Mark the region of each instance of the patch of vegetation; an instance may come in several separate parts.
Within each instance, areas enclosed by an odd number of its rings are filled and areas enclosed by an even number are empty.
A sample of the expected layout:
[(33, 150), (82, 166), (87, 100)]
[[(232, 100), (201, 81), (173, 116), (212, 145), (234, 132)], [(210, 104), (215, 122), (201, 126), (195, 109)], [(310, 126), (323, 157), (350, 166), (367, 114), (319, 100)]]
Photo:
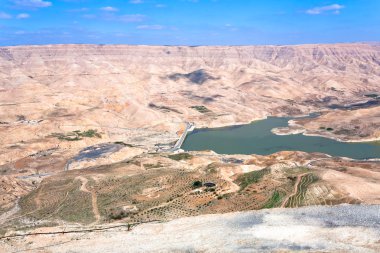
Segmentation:
[(355, 131), (350, 129), (340, 129), (334, 132), (336, 135), (353, 135)]
[(201, 113), (208, 113), (213, 112), (206, 107), (202, 105), (203, 106), (191, 106), (190, 108), (195, 110)]
[(113, 220), (119, 220), (129, 216), (129, 212), (127, 212), (120, 208), (115, 208), (111, 209), (108, 213), (107, 218)]
[(23, 115), (16, 115), (17, 121), (25, 121), (26, 119), (27, 118)]
[(240, 191), (244, 190), (246, 187), (253, 183), (255, 183), (259, 182), (261, 178), (265, 175), (270, 173), (270, 169), (266, 168), (261, 170), (245, 173), (239, 176), (235, 181), (240, 187)]
[(193, 189), (194, 188), (199, 188), (203, 186), (201, 185), (203, 185), (201, 181), (197, 180), (198, 181), (194, 181), (192, 184)]
[(185, 153), (181, 153), (177, 154), (169, 155), (168, 158), (169, 158), (176, 161), (185, 160), (191, 159), (193, 156), (191, 154)]
[(310, 171), (311, 170), (306, 167), (290, 167), (292, 168), (287, 168), (283, 171), (285, 171), (285, 175), (290, 178), (291, 177), (295, 179), (296, 179), (296, 177), (300, 174), (301, 174), (305, 173), (310, 172)]
[(262, 208), (270, 208), (279, 207), (281, 203), (283, 198), (285, 195), (284, 193), (280, 192), (277, 190), (275, 190), (272, 194), (271, 198), (264, 204)]
[(206, 172), (209, 173), (213, 173), (211, 174), (216, 173), (217, 173), (217, 167), (218, 169), (217, 163), (213, 162), (213, 163), (208, 164), (206, 168)]
[[(91, 194), (80, 190), (82, 183), (78, 180), (73, 180), (73, 178), (64, 178), (66, 179), (52, 180), (53, 181), (48, 180), (43, 183), (36, 189), (31, 192), (27, 195), (21, 198), (19, 203), (21, 208), (21, 214), (25, 215), (28, 218), (34, 220), (54, 220), (59, 219), (71, 222), (75, 222), (87, 224), (93, 222), (95, 219), (92, 210)], [(41, 204), (37, 205), (36, 199), (39, 199)]]
[(327, 128), (322, 126), (318, 128), (321, 130), (325, 130)]
[(150, 108), (159, 110), (166, 113), (170, 112), (174, 112), (179, 114), (183, 114), (181, 112), (173, 108), (167, 106), (163, 106), (157, 105), (153, 103), (149, 103), (149, 105), (148, 105)]
[(374, 98), (380, 97), (378, 94), (373, 94), (375, 93), (371, 94), (366, 94), (364, 95), (365, 97)]
[(159, 162), (156, 164), (145, 164), (143, 165), (145, 169), (149, 169), (160, 168), (164, 166)]
[(141, 162), (137, 160), (133, 159), (126, 161), (126, 164), (133, 164), (137, 166), (141, 166)]
[(4, 168), (0, 168), (0, 175), (3, 175), (7, 173), (7, 172), (11, 169), (6, 167)]
[(95, 138), (93, 137), (101, 138), (101, 134), (96, 131), (98, 130), (91, 129), (90, 130), (84, 131), (76, 130), (71, 132), (65, 133), (52, 133), (50, 136), (58, 138), (59, 140), (74, 141), (82, 140), (84, 137), (89, 138)]
[(89, 129), (91, 130), (84, 131), (82, 132), (78, 130), (75, 131), (73, 131), (79, 135), (77, 136), (84, 137), (94, 138), (93, 137), (101, 138), (101, 134), (97, 132), (96, 128), (95, 130), (93, 129)]
[(214, 188), (209, 188), (205, 189), (205, 192), (214, 192), (217, 190)]
[(133, 145), (125, 143), (125, 142), (120, 141), (117, 141), (113, 143), (115, 144), (122, 145), (128, 147), (133, 147)]
[(334, 129), (330, 127), (326, 128), (327, 131), (333, 131)]
[(7, 230), (3, 228), (0, 228), (0, 236), (5, 236), (5, 235), (7, 232)]
[(318, 180), (318, 177), (312, 173), (310, 173), (304, 176), (303, 176), (297, 188), (297, 192), (295, 196), (290, 197), (286, 204), (286, 207), (292, 207), (290, 208), (302, 206), (303, 205), (303, 201), (307, 190), (310, 185)]
[(92, 209), (91, 194), (84, 192), (80, 190), (81, 183), (78, 179), (74, 183), (74, 189), (70, 190), (61, 206), (60, 206), (56, 215), (62, 219), (71, 222), (76, 222), (88, 224), (94, 221), (94, 217)]

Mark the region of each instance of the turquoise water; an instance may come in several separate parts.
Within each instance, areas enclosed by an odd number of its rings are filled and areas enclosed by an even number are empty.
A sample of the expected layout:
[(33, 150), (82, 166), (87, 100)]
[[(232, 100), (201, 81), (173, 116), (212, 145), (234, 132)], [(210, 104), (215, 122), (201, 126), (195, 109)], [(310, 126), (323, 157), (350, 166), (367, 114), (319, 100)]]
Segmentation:
[(380, 158), (380, 145), (375, 143), (351, 143), (339, 142), (328, 138), (309, 136), (305, 136), (301, 134), (280, 136), (276, 135), (270, 131), (274, 128), (288, 126), (288, 121), (292, 118), (278, 118), (272, 117), (265, 120), (257, 121), (250, 124), (237, 126), (211, 129), (197, 129), (188, 135), (181, 149), (189, 151), (212, 150), (221, 154), (253, 154), (266, 155), (281, 151), (294, 151), (317, 152), (328, 154), (334, 156), (348, 157), (355, 159), (363, 159)]

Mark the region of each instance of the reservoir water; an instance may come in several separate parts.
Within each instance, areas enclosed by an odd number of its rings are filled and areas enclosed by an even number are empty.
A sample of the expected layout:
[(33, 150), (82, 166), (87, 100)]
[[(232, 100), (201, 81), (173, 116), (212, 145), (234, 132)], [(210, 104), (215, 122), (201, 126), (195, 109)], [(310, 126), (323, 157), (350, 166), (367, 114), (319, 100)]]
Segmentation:
[(380, 144), (375, 142), (361, 143), (353, 143), (341, 142), (326, 138), (311, 136), (305, 136), (301, 134), (277, 136), (270, 131), (274, 128), (288, 126), (288, 121), (293, 118), (282, 118), (270, 117), (270, 118), (245, 125), (210, 129), (197, 129), (189, 134), (181, 148), (188, 151), (212, 150), (221, 154), (252, 154), (267, 155), (281, 151), (294, 151), (317, 152), (328, 154), (334, 156), (347, 157), (355, 159), (367, 159), (380, 158)]

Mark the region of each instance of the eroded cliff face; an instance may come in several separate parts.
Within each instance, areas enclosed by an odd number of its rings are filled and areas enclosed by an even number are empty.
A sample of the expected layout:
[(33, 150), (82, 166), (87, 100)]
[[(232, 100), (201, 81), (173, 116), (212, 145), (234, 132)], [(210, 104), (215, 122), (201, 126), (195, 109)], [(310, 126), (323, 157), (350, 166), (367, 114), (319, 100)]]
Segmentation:
[[(1, 131), (0, 164), (13, 157), (28, 155), (34, 150), (60, 146), (68, 149), (79, 148), (100, 142), (121, 140), (151, 148), (154, 144), (174, 141), (186, 121), (194, 122), (198, 126), (214, 127), (248, 122), (271, 115), (300, 115), (324, 109), (333, 104), (346, 104), (366, 100), (362, 95), (380, 90), (380, 46), (365, 44), (338, 44), (332, 45), (274, 46), (218, 47), (181, 47), (109, 45), (68, 45), (0, 47), (0, 111)], [(57, 133), (89, 129), (96, 129), (103, 134), (101, 139), (88, 138), (75, 142), (66, 143), (48, 136)]]

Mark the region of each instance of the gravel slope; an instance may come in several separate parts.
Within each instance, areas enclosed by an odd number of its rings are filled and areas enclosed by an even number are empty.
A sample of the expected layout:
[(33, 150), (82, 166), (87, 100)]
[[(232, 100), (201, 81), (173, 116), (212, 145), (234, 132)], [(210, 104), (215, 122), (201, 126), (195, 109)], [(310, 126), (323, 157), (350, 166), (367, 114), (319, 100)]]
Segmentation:
[(33, 252), (161, 252), (285, 252), (291, 251), (320, 252), (380, 252), (380, 205), (367, 206), (353, 205), (339, 205), (341, 206), (326, 207), (320, 206), (295, 209), (277, 209), (224, 214), (220, 215), (209, 215), (179, 219), (159, 224), (146, 224), (136, 227), (130, 232), (122, 230), (75, 235), (36, 236), (1, 243), (0, 248), (7, 252), (29, 249)]

